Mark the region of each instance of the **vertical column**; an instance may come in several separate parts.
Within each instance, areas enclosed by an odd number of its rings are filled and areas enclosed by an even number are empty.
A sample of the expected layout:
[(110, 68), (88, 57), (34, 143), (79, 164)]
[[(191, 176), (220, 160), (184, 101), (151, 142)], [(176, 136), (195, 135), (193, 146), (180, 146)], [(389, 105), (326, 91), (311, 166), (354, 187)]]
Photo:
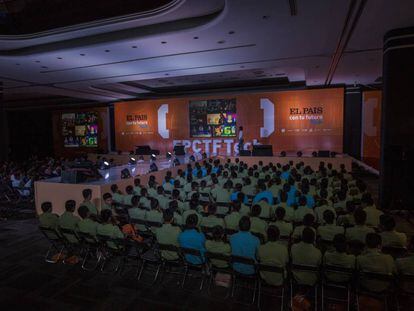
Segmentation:
[(414, 160), (413, 155), (414, 151), (414, 93), (413, 89), (414, 83), (414, 27), (389, 31), (384, 38), (383, 61), (383, 93), (381, 127), (381, 138), (382, 144), (381, 148), (380, 179), (380, 199), (381, 207), (385, 209), (414, 209), (414, 185), (413, 181), (414, 175)]
[(362, 94), (360, 86), (347, 86), (345, 89), (344, 116), (344, 124), (343, 147), (344, 152), (355, 158), (360, 159), (361, 157), (361, 127), (362, 105)]
[(0, 160), (6, 160), (8, 156), (9, 148), (8, 138), (7, 119), (5, 105), (3, 97), (3, 84), (4, 83), (0, 82)]

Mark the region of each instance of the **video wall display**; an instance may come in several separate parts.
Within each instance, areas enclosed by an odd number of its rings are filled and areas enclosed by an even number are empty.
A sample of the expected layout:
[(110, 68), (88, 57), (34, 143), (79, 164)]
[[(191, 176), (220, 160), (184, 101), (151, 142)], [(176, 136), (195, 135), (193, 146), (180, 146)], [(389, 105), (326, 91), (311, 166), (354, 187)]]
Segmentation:
[(84, 112), (80, 113), (62, 113), (61, 117), (62, 127), (62, 134), (64, 143), (64, 147), (72, 148), (81, 147), (98, 147), (98, 114), (94, 112)]
[(222, 137), (236, 137), (236, 122), (237, 118), (236, 109), (236, 101), (235, 97), (230, 99), (197, 100), (190, 101), (189, 105), (190, 127), (190, 136), (195, 138)]

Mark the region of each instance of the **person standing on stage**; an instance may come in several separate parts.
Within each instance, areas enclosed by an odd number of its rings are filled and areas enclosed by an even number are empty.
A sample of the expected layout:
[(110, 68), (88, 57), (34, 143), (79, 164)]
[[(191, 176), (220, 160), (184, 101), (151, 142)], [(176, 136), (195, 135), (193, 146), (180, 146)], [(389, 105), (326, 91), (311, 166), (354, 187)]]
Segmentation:
[(239, 154), (240, 154), (244, 147), (244, 143), (243, 128), (241, 125), (239, 128), (238, 140), (239, 138), (239, 146), (238, 144)]

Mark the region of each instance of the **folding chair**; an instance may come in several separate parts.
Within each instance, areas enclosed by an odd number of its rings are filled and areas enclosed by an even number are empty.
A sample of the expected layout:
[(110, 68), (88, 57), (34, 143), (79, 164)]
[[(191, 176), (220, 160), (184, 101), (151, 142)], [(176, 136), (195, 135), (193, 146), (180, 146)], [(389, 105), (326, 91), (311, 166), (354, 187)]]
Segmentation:
[[(291, 277), (290, 278), (290, 295), (291, 295), (290, 299), (291, 309), (293, 306), (294, 287), (299, 285), (300, 286), (312, 289), (313, 290), (314, 306), (314, 310), (316, 311), (317, 310), (318, 302), (318, 283), (320, 278), (319, 277), (320, 272), (319, 267), (313, 266), (294, 264), (292, 263), (290, 266)], [(302, 272), (313, 273), (317, 274), (318, 279), (314, 285), (301, 284), (295, 279), (294, 272)]]
[[(385, 307), (385, 310), (388, 310), (388, 298), (393, 295), (393, 290), (395, 283), (395, 276), (391, 274), (385, 274), (372, 272), (358, 271), (358, 279), (356, 291), (357, 309), (359, 311), (359, 296), (364, 295), (372, 297), (382, 301)], [(379, 291), (373, 290), (369, 282), (380, 282), (384, 285), (384, 289)]]
[[(158, 279), (159, 274), (161, 269), (162, 263), (161, 257), (159, 255), (154, 244), (153, 243), (152, 248), (144, 250), (144, 249), (141, 250), (141, 254), (140, 258), (141, 262), (141, 266), (138, 272), (137, 277), (138, 282), (140, 282), (150, 286), (154, 285)], [(150, 282), (142, 282), (141, 280), (143, 273), (148, 267), (154, 268), (155, 274), (154, 272), (154, 276)], [(144, 245), (140, 244), (141, 248)]]
[[(161, 261), (161, 283), (162, 283), (166, 274), (172, 274), (183, 275), (183, 272), (173, 272), (172, 269), (175, 268), (179, 268), (184, 269), (184, 264), (183, 259), (181, 255), (179, 247), (175, 246), (176, 245), (162, 244), (158, 243), (157, 245), (157, 249), (159, 253), (159, 257)], [(177, 259), (169, 259), (164, 256), (163, 257), (163, 252), (171, 252), (176, 254), (177, 255)], [(181, 287), (181, 278), (179, 282), (179, 283)]]
[(407, 248), (403, 247), (387, 246), (383, 246), (381, 252), (382, 250), (382, 253), (391, 255), (394, 259), (405, 257), (408, 251), (407, 252)]
[[(100, 243), (98, 239), (94, 236), (89, 233), (83, 232), (78, 232), (78, 235), (81, 239), (84, 246), (84, 256), (82, 262), (82, 269), (86, 271), (92, 271), (96, 269), (99, 265), (101, 261), (102, 255), (102, 253), (100, 249)], [(95, 257), (96, 258), (95, 263), (92, 267), (87, 267), (87, 262), (90, 257)]]
[[(351, 306), (351, 289), (354, 283), (354, 279), (355, 269), (346, 268), (332, 265), (324, 265), (322, 269), (321, 301), (322, 299), (321, 307), (322, 311), (324, 310), (325, 306), (325, 301), (344, 302), (346, 303), (347, 309), (349, 311)], [(326, 289), (330, 289), (328, 288), (346, 292), (346, 299), (331, 297), (325, 294)], [(342, 281), (332, 280), (332, 274), (337, 275)]]
[[(193, 276), (188, 273), (190, 271), (200, 272), (201, 276), (201, 281), (200, 283), (199, 290), (202, 290), (204, 283), (205, 279), (206, 265), (205, 260), (200, 251), (196, 249), (181, 247), (179, 248), (184, 260), (184, 273), (181, 285), (181, 288), (184, 288), (187, 277), (188, 276)], [(201, 263), (193, 263), (188, 259), (194, 259), (199, 261)]]
[(401, 299), (399, 298), (408, 298), (410, 303), (414, 298), (414, 275), (405, 274), (401, 274), (398, 278), (398, 289), (396, 297), (397, 309), (399, 311), (400, 309), (400, 303)]
[[(285, 306), (284, 300), (286, 287), (285, 268), (272, 265), (264, 264), (258, 264), (257, 266), (260, 278), (258, 284), (258, 295), (257, 306), (260, 311), (261, 309), (261, 302), (262, 294), (264, 293), (263, 288), (268, 288), (277, 290), (281, 291), (280, 295), (269, 295), (269, 296), (281, 299), (280, 310), (282, 311)], [(276, 273), (282, 276), (282, 284), (279, 286), (270, 285), (264, 281), (259, 272), (263, 272)]]
[[(259, 279), (257, 271), (257, 267), (256, 263), (254, 259), (240, 256), (236, 256), (232, 255), (231, 258), (231, 262), (233, 269), (232, 288), (231, 292), (231, 296), (233, 299), (236, 288), (241, 288), (252, 289), (250, 286), (237, 286), (237, 282), (239, 279), (243, 281), (247, 281), (247, 284), (249, 284), (253, 281), (254, 286), (253, 286), (253, 290), (252, 299), (250, 304), (254, 304), (256, 297)], [(251, 266), (255, 269), (253, 274), (245, 274), (238, 271), (234, 269), (234, 264), (242, 264)]]
[[(80, 237), (78, 235), (75, 230), (64, 228), (60, 228), (59, 231), (63, 238), (65, 239), (66, 243), (66, 248), (68, 253), (72, 253), (74, 254), (81, 255), (83, 247), (82, 246), (82, 241)], [(62, 261), (65, 265), (67, 263), (66, 258)]]
[(110, 272), (114, 273), (118, 272), (121, 266), (123, 258), (125, 255), (126, 246), (125, 239), (116, 238), (112, 238), (105, 235), (99, 235), (98, 233), (97, 238), (101, 244), (101, 249), (104, 253), (103, 259), (101, 267), (101, 272), (106, 272), (105, 269), (108, 263), (114, 258), (118, 259), (118, 263), (116, 264), (114, 269)]
[(58, 260), (53, 260), (54, 255), (53, 254), (51, 258), (50, 256), (53, 249), (57, 252), (58, 259), (60, 259), (66, 247), (66, 242), (61, 236), (57, 230), (52, 228), (47, 227), (39, 226), (39, 229), (50, 243), (50, 245), (44, 257), (46, 262), (54, 264), (58, 262)]
[[(209, 282), (207, 291), (210, 296), (212, 296), (211, 291), (211, 287), (215, 280), (215, 277), (217, 273), (222, 273), (232, 275), (232, 270), (230, 266), (230, 256), (225, 255), (211, 252), (206, 252), (205, 255), (208, 261), (209, 265), (210, 276), (209, 277)], [(227, 263), (227, 267), (220, 267), (216, 265), (217, 261), (221, 261)], [(231, 283), (228, 289), (224, 298), (224, 299), (228, 298), (229, 295), (231, 291)]]
[(153, 235), (151, 231), (150, 233), (147, 227), (147, 223), (145, 220), (141, 219), (130, 218), (130, 224), (136, 227), (140, 233), (144, 238), (151, 238)]

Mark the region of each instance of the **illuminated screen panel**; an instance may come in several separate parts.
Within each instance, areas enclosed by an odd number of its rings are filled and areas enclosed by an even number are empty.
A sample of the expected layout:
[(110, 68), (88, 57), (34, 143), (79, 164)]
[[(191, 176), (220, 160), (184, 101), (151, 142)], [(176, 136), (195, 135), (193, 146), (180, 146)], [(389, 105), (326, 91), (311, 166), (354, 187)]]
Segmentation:
[(202, 100), (190, 101), (189, 105), (190, 127), (190, 136), (199, 138), (212, 137), (236, 137), (236, 124), (237, 120), (236, 107), (236, 101), (235, 97), (230, 99), (224, 99)]

